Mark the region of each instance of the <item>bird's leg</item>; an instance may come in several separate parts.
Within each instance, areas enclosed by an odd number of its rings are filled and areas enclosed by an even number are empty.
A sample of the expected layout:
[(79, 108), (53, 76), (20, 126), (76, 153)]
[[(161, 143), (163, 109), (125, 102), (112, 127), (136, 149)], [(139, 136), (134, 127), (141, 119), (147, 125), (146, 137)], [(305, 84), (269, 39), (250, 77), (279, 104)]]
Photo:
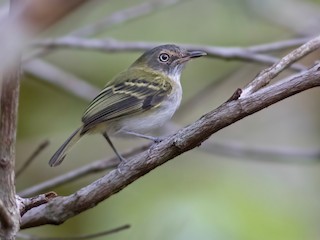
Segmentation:
[(105, 138), (114, 152), (120, 161), (121, 162), (125, 161), (125, 158), (124, 158), (120, 155), (111, 141), (109, 137), (106, 132), (104, 133), (103, 134), (104, 138)]
[(123, 132), (123, 133), (134, 136), (142, 138), (153, 141), (153, 142), (158, 143), (164, 140), (164, 137), (155, 137), (151, 136), (138, 133), (130, 131), (125, 130), (121, 132)]

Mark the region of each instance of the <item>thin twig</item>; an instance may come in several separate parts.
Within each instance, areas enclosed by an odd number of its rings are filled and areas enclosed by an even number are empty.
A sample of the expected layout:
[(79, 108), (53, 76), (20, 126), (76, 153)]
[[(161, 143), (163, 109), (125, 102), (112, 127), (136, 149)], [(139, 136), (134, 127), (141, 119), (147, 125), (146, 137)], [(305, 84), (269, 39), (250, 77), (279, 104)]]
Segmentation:
[[(238, 158), (244, 158), (258, 160), (258, 159), (274, 162), (299, 163), (300, 164), (318, 162), (320, 161), (320, 149), (304, 149), (279, 147), (254, 146), (245, 144), (241, 142), (235, 141), (217, 142), (209, 139), (204, 142), (201, 145), (198, 149), (198, 151), (202, 151), (210, 154)], [(178, 131), (178, 130), (182, 128), (181, 126), (171, 122), (166, 125), (164, 134), (168, 135)]]
[(36, 158), (49, 144), (49, 140), (45, 140), (39, 145), (24, 163), (16, 172), (16, 178), (18, 178), (22, 172), (26, 170), (26, 169)]
[(40, 237), (32, 235), (19, 233), (19, 234), (16, 235), (20, 238), (30, 240), (80, 240), (91, 239), (100, 237), (113, 234), (126, 230), (130, 228), (130, 225), (128, 224), (121, 226), (113, 229), (101, 232), (88, 235), (83, 235), (72, 237)]
[(235, 142), (227, 142), (223, 143), (213, 142), (209, 140), (203, 143), (199, 149), (208, 153), (219, 155), (258, 160), (263, 160), (275, 162), (296, 163), (303, 164), (307, 163), (320, 162), (320, 149), (314, 150), (290, 149), (281, 147), (281, 148), (270, 147), (248, 146), (241, 143)]
[(260, 44), (247, 47), (245, 49), (252, 52), (259, 53), (263, 53), (268, 52), (268, 53), (276, 51), (286, 50), (292, 48), (297, 47), (304, 44), (313, 38), (309, 37), (303, 37), (305, 38), (300, 38), (285, 40), (268, 43), (264, 44)]
[(252, 81), (244, 88), (242, 93), (241, 98), (251, 94), (255, 92), (261, 88), (265, 86), (274, 78), (279, 74), (285, 69), (292, 64), (320, 47), (320, 36), (314, 38), (306, 43), (300, 47), (291, 52), (276, 63), (272, 66), (264, 70)]
[[(119, 161), (117, 157), (113, 157), (109, 159), (98, 160), (76, 169), (70, 171), (64, 174), (43, 182), (39, 184), (26, 189), (17, 194), (22, 197), (32, 196), (42, 192), (62, 185), (76, 180), (84, 176), (91, 174), (96, 173), (110, 169), (116, 168), (119, 164)], [(127, 158), (132, 156), (149, 148), (150, 144), (149, 143), (141, 146), (137, 147), (122, 154), (123, 156)]]
[[(143, 50), (144, 51), (165, 43), (157, 42), (124, 42), (119, 40), (111, 39), (87, 39), (76, 37), (70, 37), (72, 36), (55, 39), (48, 39), (40, 40), (33, 42), (32, 46), (37, 47), (53, 49), (62, 48), (72, 48), (85, 50), (110, 52), (139, 51)], [(249, 51), (245, 48), (237, 47), (220, 47), (210, 46), (191, 44), (178, 44), (181, 46), (187, 48), (191, 50), (201, 50), (206, 52), (208, 57), (219, 58), (229, 60), (239, 60), (244, 61), (261, 63), (269, 65), (279, 61), (279, 58), (268, 55), (256, 53)], [(295, 64), (292, 68), (298, 71), (305, 70), (304, 66), (299, 64)]]

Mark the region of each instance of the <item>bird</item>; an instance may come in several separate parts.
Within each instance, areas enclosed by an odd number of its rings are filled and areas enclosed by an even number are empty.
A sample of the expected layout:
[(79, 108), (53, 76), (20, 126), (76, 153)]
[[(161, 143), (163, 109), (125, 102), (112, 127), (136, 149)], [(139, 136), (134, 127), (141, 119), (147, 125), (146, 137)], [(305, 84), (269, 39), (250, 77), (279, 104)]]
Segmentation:
[(120, 136), (131, 135), (148, 139), (157, 142), (160, 138), (144, 135), (152, 130), (160, 127), (170, 120), (180, 105), (182, 97), (182, 90), (180, 79), (182, 71), (189, 60), (206, 55), (204, 51), (195, 50), (191, 51), (179, 46), (171, 44), (166, 44), (155, 47), (146, 51), (126, 70), (120, 73), (110, 80), (97, 96), (89, 104), (82, 117), (82, 125), (72, 133), (70, 137), (64, 142), (51, 158), (49, 162), (49, 166), (59, 166), (64, 159), (72, 146), (78, 142), (84, 135), (98, 133), (102, 134), (120, 161), (125, 160), (117, 150), (110, 139), (109, 135), (116, 136)]

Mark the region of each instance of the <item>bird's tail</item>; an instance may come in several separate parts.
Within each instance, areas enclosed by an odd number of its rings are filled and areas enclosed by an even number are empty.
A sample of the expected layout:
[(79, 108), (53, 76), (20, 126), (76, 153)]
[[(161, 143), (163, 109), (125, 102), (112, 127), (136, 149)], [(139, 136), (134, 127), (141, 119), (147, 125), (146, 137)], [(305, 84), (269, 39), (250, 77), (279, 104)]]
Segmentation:
[(73, 145), (79, 141), (81, 137), (81, 133), (82, 127), (80, 127), (66, 140), (50, 159), (49, 164), (51, 167), (58, 166), (64, 159), (67, 153)]

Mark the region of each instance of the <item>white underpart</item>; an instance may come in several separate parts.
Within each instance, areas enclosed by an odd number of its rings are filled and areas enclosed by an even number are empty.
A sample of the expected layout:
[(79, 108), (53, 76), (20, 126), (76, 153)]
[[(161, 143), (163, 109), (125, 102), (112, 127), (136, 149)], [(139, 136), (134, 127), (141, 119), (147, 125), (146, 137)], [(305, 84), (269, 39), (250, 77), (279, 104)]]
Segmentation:
[(180, 105), (182, 97), (182, 88), (180, 83), (180, 79), (181, 71), (180, 71), (173, 75), (168, 75), (174, 82), (175, 86), (174, 87), (175, 90), (168, 97), (165, 101), (161, 103), (161, 106), (153, 110), (149, 110), (145, 113), (134, 116), (124, 119), (116, 124), (118, 126), (113, 126), (113, 129), (117, 129), (113, 134), (117, 135), (121, 135), (126, 132), (133, 132), (142, 134), (147, 133), (154, 129), (156, 129), (162, 126), (169, 120), (170, 120)]

